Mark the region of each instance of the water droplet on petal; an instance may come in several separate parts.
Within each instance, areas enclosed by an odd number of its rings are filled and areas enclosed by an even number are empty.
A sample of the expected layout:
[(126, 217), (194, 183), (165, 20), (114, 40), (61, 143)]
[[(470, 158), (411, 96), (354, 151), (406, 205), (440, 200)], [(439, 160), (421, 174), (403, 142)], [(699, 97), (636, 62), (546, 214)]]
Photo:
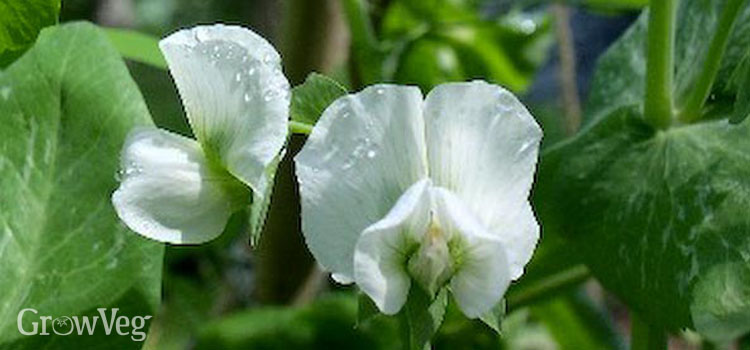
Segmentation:
[(377, 90), (376, 88), (376, 93), (380, 95), (383, 95), (385, 92), (386, 91), (382, 88), (378, 88)]

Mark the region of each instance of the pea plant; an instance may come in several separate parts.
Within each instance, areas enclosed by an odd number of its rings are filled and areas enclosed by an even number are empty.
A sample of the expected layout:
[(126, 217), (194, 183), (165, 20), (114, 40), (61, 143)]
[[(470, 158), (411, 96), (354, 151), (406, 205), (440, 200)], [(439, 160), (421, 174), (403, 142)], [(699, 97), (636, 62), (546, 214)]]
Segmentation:
[[(162, 40), (136, 31), (108, 28), (83, 21), (58, 22), (61, 4), (55, 0), (0, 1), (0, 321), (0, 349), (281, 349), (657, 349), (680, 348), (687, 338), (702, 349), (750, 349), (750, 123), (750, 10), (746, 0), (585, 1), (583, 5), (608, 11), (640, 10), (638, 17), (598, 60), (580, 125), (559, 141), (545, 139), (554, 126), (522, 98), (549, 52), (554, 18), (543, 9), (564, 13), (564, 3), (520, 2), (493, 19), (481, 14), (479, 2), (438, 0), (339, 1), (352, 42), (345, 74), (311, 74), (298, 83), (285, 56), (261, 34), (243, 25), (215, 23), (173, 28)], [(265, 257), (271, 238), (290, 248), (296, 243), (270, 228), (274, 210), (293, 214), (284, 220), (300, 222), (301, 230), (292, 232), (315, 262), (300, 294), (280, 307), (251, 302), (230, 308), (228, 288), (211, 289), (199, 284), (237, 285), (255, 271), (228, 272), (228, 261), (248, 250)], [(154, 83), (133, 80), (143, 66), (164, 76), (183, 114), (172, 116), (150, 101)], [(627, 311), (629, 326), (616, 328), (580, 286), (584, 285), (615, 297)], [(190, 254), (203, 254), (196, 267), (170, 263)], [(275, 272), (303, 263), (289, 258)], [(562, 61), (566, 37), (558, 35)], [(177, 277), (181, 268), (197, 276)], [(298, 192), (283, 190), (287, 179)]]

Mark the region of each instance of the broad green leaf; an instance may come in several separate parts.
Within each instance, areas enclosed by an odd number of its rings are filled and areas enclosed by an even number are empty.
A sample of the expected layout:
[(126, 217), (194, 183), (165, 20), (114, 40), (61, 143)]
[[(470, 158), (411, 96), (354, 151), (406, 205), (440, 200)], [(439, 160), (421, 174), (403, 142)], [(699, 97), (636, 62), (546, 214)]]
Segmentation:
[(730, 334), (734, 336), (750, 330), (750, 323), (742, 322), (750, 313), (750, 286), (742, 282), (750, 271), (750, 217), (746, 214), (750, 203), (750, 159), (746, 152), (750, 147), (750, 124), (731, 125), (723, 119), (676, 127), (665, 131), (652, 130), (643, 120), (638, 106), (618, 110), (595, 121), (575, 138), (546, 152), (541, 163), (535, 198), (541, 219), (567, 234), (572, 249), (579, 253), (602, 284), (617, 295), (650, 323), (674, 330), (694, 326), (706, 336), (717, 338)]
[(420, 288), (416, 286), (411, 286), (406, 303), (400, 313), (402, 338), (405, 345), (405, 349), (418, 350), (429, 349), (429, 342), (437, 332), (444, 319), (448, 302), (448, 291), (444, 288), (438, 292), (436, 298), (432, 298)]
[[(640, 113), (644, 91), (646, 13), (599, 61), (587, 107), (585, 127), (577, 137), (546, 152), (542, 157), (536, 199), (541, 217), (546, 227), (567, 234), (597, 278), (650, 323), (674, 330), (690, 326), (712, 339), (734, 336), (750, 330), (748, 323), (741, 322), (750, 312), (750, 294), (742, 279), (727, 280), (725, 274), (714, 272), (718, 265), (736, 272), (735, 263), (746, 267), (750, 249), (746, 238), (750, 229), (746, 211), (750, 201), (748, 177), (748, 125), (732, 126), (726, 122), (740, 93), (730, 79), (738, 69), (750, 42), (745, 34), (750, 33), (750, 7), (746, 7), (738, 20), (713, 91), (715, 95), (702, 113), (706, 121), (699, 124), (678, 126), (660, 133), (646, 126)], [(697, 78), (713, 32), (725, 1), (683, 1), (678, 14), (674, 88), (680, 104)]]
[(6, 51), (21, 51), (25, 49), (34, 42), (40, 30), (45, 27), (56, 24), (58, 19), (58, 15), (60, 10), (60, 0), (26, 0), (22, 1), (14, 0), (0, 0), (0, 55)]
[[(35, 308), (40, 315), (61, 316), (94, 315), (97, 308), (119, 308), (119, 315), (153, 315), (159, 302), (163, 246), (132, 233), (120, 223), (110, 203), (110, 196), (117, 186), (115, 175), (119, 166), (119, 154), (126, 135), (134, 126), (151, 124), (149, 114), (141, 96), (120, 57), (100, 30), (88, 23), (75, 23), (43, 30), (35, 46), (0, 75), (0, 192), (0, 295), (0, 348), (7, 349), (118, 348), (140, 348), (142, 343), (133, 341), (127, 336), (106, 336), (100, 325), (93, 336), (22, 336), (16, 328), (16, 316), (21, 308)], [(32, 316), (24, 320), (24, 326), (31, 330)]]
[(163, 69), (167, 68), (166, 62), (158, 46), (159, 39), (146, 34), (130, 30), (111, 28), (105, 30), (109, 39), (122, 56), (127, 59), (146, 64)]
[(306, 79), (304, 83), (293, 88), (290, 112), (292, 122), (296, 122), (311, 128), (315, 125), (325, 109), (335, 100), (347, 93), (347, 89), (334, 80), (321, 74), (315, 73), (311, 73)]

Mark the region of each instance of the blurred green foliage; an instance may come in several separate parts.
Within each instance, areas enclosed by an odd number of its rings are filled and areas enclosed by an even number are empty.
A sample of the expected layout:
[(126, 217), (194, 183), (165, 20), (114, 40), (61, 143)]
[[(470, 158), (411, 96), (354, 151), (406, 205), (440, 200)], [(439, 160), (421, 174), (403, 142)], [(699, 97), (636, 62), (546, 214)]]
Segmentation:
[(359, 36), (375, 36), (371, 38), (355, 38), (353, 50), (359, 78), (364, 85), (380, 81), (388, 81), (418, 85), (426, 92), (439, 83), (477, 79), (483, 79), (497, 83), (517, 92), (522, 92), (527, 89), (534, 73), (545, 60), (552, 42), (549, 18), (545, 12), (527, 13), (517, 6), (499, 15), (488, 17), (482, 14), (480, 1), (460, 0), (396, 0), (389, 2), (383, 13), (378, 27), (368, 34), (359, 19), (365, 6), (355, 0), (351, 0), (347, 8), (353, 33), (365, 32)]

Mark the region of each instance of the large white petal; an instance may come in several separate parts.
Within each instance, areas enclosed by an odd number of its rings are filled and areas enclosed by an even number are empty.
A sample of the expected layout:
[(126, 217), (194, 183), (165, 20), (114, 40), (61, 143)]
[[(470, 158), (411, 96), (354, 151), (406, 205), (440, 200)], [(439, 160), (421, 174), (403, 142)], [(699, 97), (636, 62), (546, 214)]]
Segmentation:
[(340, 98), (327, 108), (316, 125), (302, 150), (295, 158), (297, 175), (300, 186), (303, 231), (308, 246), (319, 263), (327, 270), (336, 274), (337, 278), (345, 281), (353, 279), (353, 256), (356, 242), (363, 230), (386, 215), (406, 189), (426, 175), (423, 120), (422, 115), (422, 95), (416, 87), (379, 85), (366, 88), (361, 92)]
[(415, 184), (401, 196), (393, 208), (384, 218), (365, 229), (357, 243), (354, 255), (354, 269), (355, 281), (362, 291), (370, 297), (384, 314), (394, 314), (398, 312), (406, 301), (411, 283), (407, 268), (408, 255), (419, 243), (421, 237), (428, 228), (430, 221), (431, 200), (429, 188), (430, 184), (429, 180), (422, 180)]
[(510, 270), (503, 242), (495, 235), (491, 234), (465, 204), (457, 196), (442, 188), (434, 188), (433, 193), (435, 208), (435, 214), (447, 236), (459, 241), (450, 243), (456, 251), (451, 252), (456, 260), (456, 271), (450, 282), (450, 288), (459, 307), (468, 318), (476, 318), (484, 314), (500, 301), (511, 281)]
[(540, 128), (524, 106), (508, 91), (498, 86), (478, 81), (467, 83), (453, 83), (440, 85), (430, 92), (425, 101), (425, 122), (430, 176), (436, 185), (449, 189), (462, 199), (479, 218), (486, 227), (504, 243), (511, 266), (512, 279), (520, 277), (526, 264), (530, 259), (539, 237), (539, 228), (528, 203), (528, 199), (537, 160), (539, 143), (542, 135)]
[(183, 244), (195, 244), (205, 242), (215, 238), (222, 232), (231, 213), (231, 201), (226, 188), (234, 179), (227, 174), (223, 175), (210, 169), (197, 142), (176, 134), (153, 128), (155, 129), (136, 129), (128, 136), (121, 157), (121, 184), (112, 197), (112, 202), (121, 220), (134, 231), (149, 238), (164, 242)]
[(264, 177), (265, 170), (282, 148), (286, 140), (290, 97), (289, 84), (281, 70), (280, 56), (266, 40), (249, 30), (241, 27), (217, 24), (178, 31), (160, 42), (160, 46), (179, 91), (194, 134), (209, 157), (217, 157), (227, 170), (251, 187), (258, 193), (263, 193), (268, 182)]

